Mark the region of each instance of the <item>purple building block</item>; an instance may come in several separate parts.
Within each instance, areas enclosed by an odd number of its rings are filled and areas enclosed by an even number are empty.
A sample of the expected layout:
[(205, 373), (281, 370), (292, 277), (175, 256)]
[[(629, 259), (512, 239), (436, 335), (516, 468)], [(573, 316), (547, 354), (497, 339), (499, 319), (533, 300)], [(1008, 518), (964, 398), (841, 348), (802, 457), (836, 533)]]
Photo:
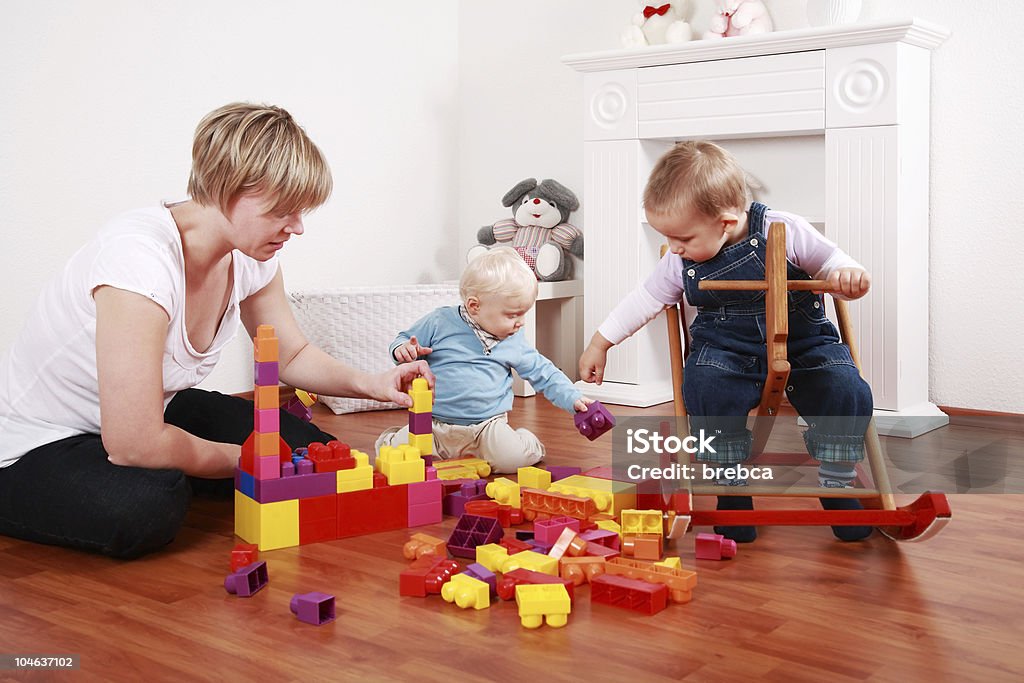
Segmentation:
[(409, 419), (409, 430), (410, 434), (419, 435), (423, 435), (432, 434), (432, 413), (414, 413), (410, 411), (408, 415)]
[(279, 383), (279, 364), (277, 361), (269, 362), (270, 361), (262, 362), (256, 361), (254, 364), (254, 384), (260, 386), (277, 386)]
[(462, 483), (459, 490), (444, 497), (442, 507), (443, 513), (450, 516), (460, 517), (464, 514), (466, 503), (473, 500), (488, 500), (485, 490), (486, 484), (486, 480), (467, 480)]
[(225, 578), (224, 586), (228, 593), (237, 595), (241, 597), (250, 597), (268, 584), (268, 573), (265, 561), (259, 561), (240, 568)]
[(592, 441), (613, 428), (616, 422), (614, 417), (601, 402), (597, 401), (589, 405), (587, 412), (575, 413), (574, 422), (580, 433)]
[(503, 535), (503, 530), (496, 519), (474, 515), (462, 515), (448, 540), (447, 547), (450, 554), (454, 556), (476, 559), (476, 546), (499, 542)]
[(275, 479), (255, 480), (255, 501), (262, 503), (267, 503), (337, 494), (337, 475), (334, 472), (299, 474)]
[(479, 563), (472, 563), (465, 568), (462, 573), (487, 583), (489, 587), (491, 596), (497, 596), (497, 579), (495, 574)]
[(556, 466), (547, 466), (546, 470), (551, 473), (553, 482), (576, 475), (581, 474), (582, 470), (580, 467)]
[(579, 534), (580, 538), (586, 541), (598, 544), (614, 550), (621, 550), (621, 538), (619, 534), (613, 531), (601, 529), (592, 529)]
[(311, 592), (303, 594), (295, 594), (290, 601), (290, 608), (300, 621), (319, 626), (335, 620), (335, 596), (319, 592)]
[(308, 407), (297, 397), (293, 397), (283, 406), (283, 410), (307, 422), (311, 421), (312, 417), (312, 410)]

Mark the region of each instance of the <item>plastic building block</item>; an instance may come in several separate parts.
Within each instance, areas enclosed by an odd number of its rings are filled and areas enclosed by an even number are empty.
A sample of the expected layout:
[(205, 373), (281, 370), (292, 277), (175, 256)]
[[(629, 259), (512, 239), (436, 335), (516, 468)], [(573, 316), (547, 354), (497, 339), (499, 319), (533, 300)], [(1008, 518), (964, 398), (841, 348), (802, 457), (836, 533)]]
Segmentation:
[(608, 575), (619, 576), (642, 581), (649, 583), (665, 585), (673, 602), (680, 603), (689, 602), (692, 598), (692, 591), (697, 582), (696, 572), (653, 564), (619, 557), (609, 560), (605, 564), (605, 570)]
[(450, 554), (460, 557), (475, 558), (477, 546), (498, 542), (502, 537), (503, 531), (496, 519), (472, 515), (463, 515), (460, 519), (448, 540), (447, 547)]
[(585, 541), (599, 544), (615, 550), (620, 550), (621, 537), (617, 533), (600, 529), (595, 529), (581, 532), (580, 537)]
[(337, 494), (338, 508), (338, 538), (344, 538), (382, 531), (407, 528), (409, 510), (408, 499), (408, 488), (405, 484), (397, 486), (387, 486), (352, 492)]
[(566, 527), (554, 544), (547, 553), (548, 556), (560, 560), (572, 549), (571, 555), (582, 555), (585, 551), (587, 542), (579, 538), (575, 531), (570, 527)]
[(558, 628), (566, 625), (571, 608), (571, 601), (564, 586), (547, 584), (521, 584), (516, 587), (515, 594), (517, 604), (522, 625), (527, 628), (537, 628), (545, 621), (551, 628)]
[(454, 575), (459, 572), (459, 563), (442, 555), (427, 554), (419, 558), (400, 574), (399, 591), (400, 595), (411, 597), (425, 597), (429, 594), (439, 594), (444, 584)]
[(535, 546), (532, 545), (533, 541), (524, 542), (512, 537), (503, 537), (498, 543), (507, 550), (511, 554), (513, 554), (530, 550), (535, 550)]
[(421, 459), (419, 449), (406, 445), (401, 445), (397, 447), (382, 446), (374, 467), (386, 476), (389, 484), (394, 485), (425, 481), (425, 462)]
[(502, 577), (498, 582), (497, 589), (499, 597), (504, 600), (512, 600), (515, 596), (517, 585), (561, 585), (565, 587), (570, 600), (574, 599), (574, 586), (571, 581), (555, 576), (523, 568), (519, 568), (506, 573)]
[[(465, 507), (468, 502), (478, 500), (486, 500), (487, 498), (485, 491), (486, 481), (475, 478), (473, 481), (462, 481), (459, 489), (452, 493), (445, 495), (442, 504), (443, 513), (447, 515), (460, 517), (466, 513)], [(442, 485), (444, 488), (444, 483), (442, 480)]]
[(410, 388), (409, 394), (412, 399), (413, 404), (409, 410), (415, 413), (431, 413), (433, 405), (433, 391), (429, 389), (429, 384), (425, 378), (419, 377), (414, 379)]
[(235, 532), (243, 541), (257, 544), (260, 551), (299, 545), (299, 517), (298, 500), (293, 500), (262, 504), (236, 490), (235, 495)]
[(661, 560), (663, 555), (663, 537), (659, 534), (623, 534), (620, 549), (622, 556), (655, 561)]
[(619, 534), (621, 533), (621, 528), (620, 524), (613, 520), (598, 520), (595, 522), (598, 529), (609, 531)]
[(449, 479), (454, 477), (444, 477), (440, 476), (441, 470), (456, 470), (460, 471), (467, 470), (472, 471), (476, 476), (469, 476), (464, 478), (484, 478), (491, 474), (491, 467), (486, 461), (475, 457), (463, 457), (445, 460), (435, 461), (434, 465), (439, 470), (439, 478), (445, 479)]
[(435, 503), (440, 511), (443, 494), (443, 488), (439, 480), (425, 480), (421, 482), (414, 482), (409, 484), (409, 501), (410, 505), (416, 504)]
[(348, 445), (337, 440), (333, 440), (327, 444), (316, 442), (310, 444), (306, 456), (313, 463), (315, 472), (319, 473), (328, 472), (336, 472), (340, 470), (354, 469), (358, 464), (352, 450)]
[(489, 496), (500, 503), (510, 505), (517, 508), (521, 507), (520, 485), (515, 482), (505, 477), (499, 477), (487, 484), (486, 491)]
[(408, 560), (414, 560), (426, 555), (431, 554), (441, 557), (446, 557), (446, 541), (442, 539), (422, 533), (415, 533), (403, 547), (403, 556)]
[(620, 550), (610, 548), (595, 542), (588, 542), (584, 552), (585, 556), (595, 556), (609, 559), (620, 556)]
[(338, 536), (337, 503), (335, 494), (299, 499), (299, 544), (303, 545), (328, 540), (335, 540)]
[(268, 584), (268, 573), (265, 561), (258, 561), (240, 568), (227, 576), (224, 581), (224, 586), (228, 593), (238, 595), (238, 597), (250, 597)]
[(581, 520), (586, 520), (598, 513), (594, 501), (588, 498), (557, 493), (550, 491), (542, 491), (530, 489), (521, 489), (521, 495), (522, 509), (525, 519), (531, 521), (538, 517), (568, 516)]
[(536, 520), (533, 526), (534, 530), (534, 538), (543, 544), (552, 545), (556, 542), (562, 533), (563, 529), (570, 528), (579, 533), (579, 520), (572, 517), (564, 516), (556, 516), (543, 520)]
[(583, 556), (579, 557), (562, 558), (559, 564), (560, 576), (570, 581), (573, 585), (578, 586), (591, 581), (593, 577), (604, 573), (606, 561), (604, 557)]
[(291, 414), (305, 421), (311, 421), (312, 417), (312, 407), (318, 399), (316, 394), (297, 389), (293, 397), (286, 402), (282, 409)]
[(588, 410), (584, 412), (577, 412), (574, 417), (574, 423), (580, 434), (592, 441), (613, 428), (616, 422), (614, 417), (600, 401), (595, 401), (588, 406)]
[(591, 587), (591, 599), (593, 603), (610, 605), (630, 610), (647, 615), (652, 615), (662, 610), (667, 606), (668, 598), (668, 587), (662, 584), (654, 584), (627, 578), (623, 576), (614, 576), (606, 573), (593, 577), (590, 583)]
[(368, 454), (352, 448), (351, 455), (355, 463), (353, 468), (337, 470), (336, 475), (336, 493), (345, 493), (364, 490), (373, 488), (373, 469), (368, 463)]
[[(256, 479), (255, 484), (255, 500), (263, 504), (275, 502), (336, 494), (337, 482), (336, 475), (331, 472), (319, 473), (313, 473), (301, 474), (297, 473), (290, 476), (279, 477), (274, 479)], [(305, 469), (312, 470), (312, 463), (308, 460), (303, 459), (299, 464), (306, 463)]]
[(441, 589), (441, 597), (448, 602), (453, 602), (462, 609), (473, 608), (478, 610), (490, 607), (490, 588), (485, 582), (461, 572), (453, 576)]
[(497, 519), (500, 504), (494, 500), (484, 499), (466, 501), (464, 508), (464, 514), (468, 514)]
[(597, 512), (613, 516), (618, 515), (621, 510), (635, 509), (636, 497), (636, 488), (635, 484), (580, 475), (576, 475), (553, 483), (548, 492), (588, 498), (594, 501)]
[(272, 325), (259, 325), (257, 328), (257, 334), (254, 340), (254, 357), (256, 362), (277, 362), (279, 359), (278, 340)]
[(580, 474), (582, 470), (578, 467), (562, 466), (548, 466), (547, 471), (551, 474), (552, 482), (556, 481)]
[(295, 594), (290, 601), (290, 608), (300, 621), (318, 626), (334, 621), (335, 617), (335, 596), (319, 592), (310, 592), (303, 594)]
[(727, 539), (722, 535), (707, 533), (697, 533), (695, 542), (696, 559), (713, 560), (721, 560), (735, 557), (737, 550), (737, 546), (735, 540)]
[(407, 526), (411, 528), (434, 524), (442, 523), (443, 517), (440, 501), (436, 503), (414, 504), (409, 504), (407, 519)]
[(251, 474), (245, 471), (240, 468), (236, 467), (235, 472), (235, 488), (250, 498), (255, 498), (255, 477)]
[(663, 512), (660, 510), (622, 510), (620, 514), (621, 534), (663, 534)]
[(667, 567), (671, 569), (681, 569), (681, 557), (670, 557), (658, 562), (654, 563), (654, 566), (660, 566)]
[(231, 551), (231, 562), (230, 560), (231, 571), (234, 572), (240, 568), (258, 561), (258, 547), (256, 544), (242, 543), (237, 543)]
[(520, 486), (530, 488), (541, 490), (547, 490), (552, 482), (552, 475), (550, 471), (540, 469), (540, 468), (530, 466), (517, 469), (517, 481)]
[(524, 551), (511, 555), (502, 565), (500, 571), (504, 574), (519, 568), (524, 568), (554, 576), (558, 576), (558, 560), (543, 554), (532, 551)]
[(489, 592), (491, 596), (497, 595), (497, 578), (495, 573), (479, 563), (471, 563), (464, 569), (463, 574), (477, 579), (487, 584), (489, 588)]

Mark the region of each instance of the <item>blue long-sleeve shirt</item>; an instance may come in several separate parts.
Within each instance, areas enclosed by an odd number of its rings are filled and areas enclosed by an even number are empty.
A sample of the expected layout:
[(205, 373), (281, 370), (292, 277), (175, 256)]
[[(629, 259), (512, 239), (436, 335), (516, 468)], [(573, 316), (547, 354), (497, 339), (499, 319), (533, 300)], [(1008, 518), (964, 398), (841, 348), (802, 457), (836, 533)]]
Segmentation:
[(420, 346), (430, 347), (433, 351), (424, 357), (436, 377), (433, 410), (433, 418), (442, 422), (461, 425), (475, 424), (511, 410), (513, 401), (511, 369), (515, 369), (517, 373), (556, 406), (573, 414), (573, 403), (583, 396), (563, 372), (531, 346), (520, 331), (497, 343), (486, 355), (480, 340), (474, 331), (462, 318), (457, 307), (441, 307), (424, 316), (410, 328), (399, 333), (390, 348), (393, 358), (395, 349), (415, 336)]

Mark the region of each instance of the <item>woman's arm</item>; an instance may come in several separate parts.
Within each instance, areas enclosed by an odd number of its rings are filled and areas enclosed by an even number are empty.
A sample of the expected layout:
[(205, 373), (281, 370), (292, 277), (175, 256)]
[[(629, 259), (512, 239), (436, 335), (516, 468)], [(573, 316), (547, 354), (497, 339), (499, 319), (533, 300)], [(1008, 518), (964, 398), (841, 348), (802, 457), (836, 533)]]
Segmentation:
[(118, 465), (151, 468), (176, 468), (194, 477), (231, 477), (240, 452), (238, 446), (207, 441), (164, 422), (163, 411), (164, 394), (162, 364), (169, 317), (162, 307), (142, 295), (108, 286), (96, 288), (93, 294), (97, 311), (96, 350), (101, 418), (101, 438), (111, 463)]
[(241, 318), (250, 336), (255, 336), (256, 328), (262, 324), (273, 325), (279, 341), (279, 375), (282, 381), (305, 390), (326, 395), (360, 397), (393, 402), (403, 406), (411, 406), (411, 400), (406, 392), (414, 378), (423, 376), (432, 387), (434, 379), (425, 361), (407, 362), (381, 374), (369, 374), (346, 365), (330, 356), (308, 341), (295, 320), (285, 295), (282, 274), (280, 269), (268, 285), (241, 303)]

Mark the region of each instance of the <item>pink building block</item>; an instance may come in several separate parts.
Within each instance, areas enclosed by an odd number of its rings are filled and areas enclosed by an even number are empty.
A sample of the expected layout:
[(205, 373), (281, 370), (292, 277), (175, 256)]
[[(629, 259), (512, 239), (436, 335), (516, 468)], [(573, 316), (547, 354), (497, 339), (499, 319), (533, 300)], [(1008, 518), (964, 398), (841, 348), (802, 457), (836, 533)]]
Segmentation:
[(729, 559), (735, 556), (737, 551), (736, 540), (726, 539), (723, 535), (708, 533), (697, 533), (695, 541), (695, 545), (696, 559), (717, 560)]

